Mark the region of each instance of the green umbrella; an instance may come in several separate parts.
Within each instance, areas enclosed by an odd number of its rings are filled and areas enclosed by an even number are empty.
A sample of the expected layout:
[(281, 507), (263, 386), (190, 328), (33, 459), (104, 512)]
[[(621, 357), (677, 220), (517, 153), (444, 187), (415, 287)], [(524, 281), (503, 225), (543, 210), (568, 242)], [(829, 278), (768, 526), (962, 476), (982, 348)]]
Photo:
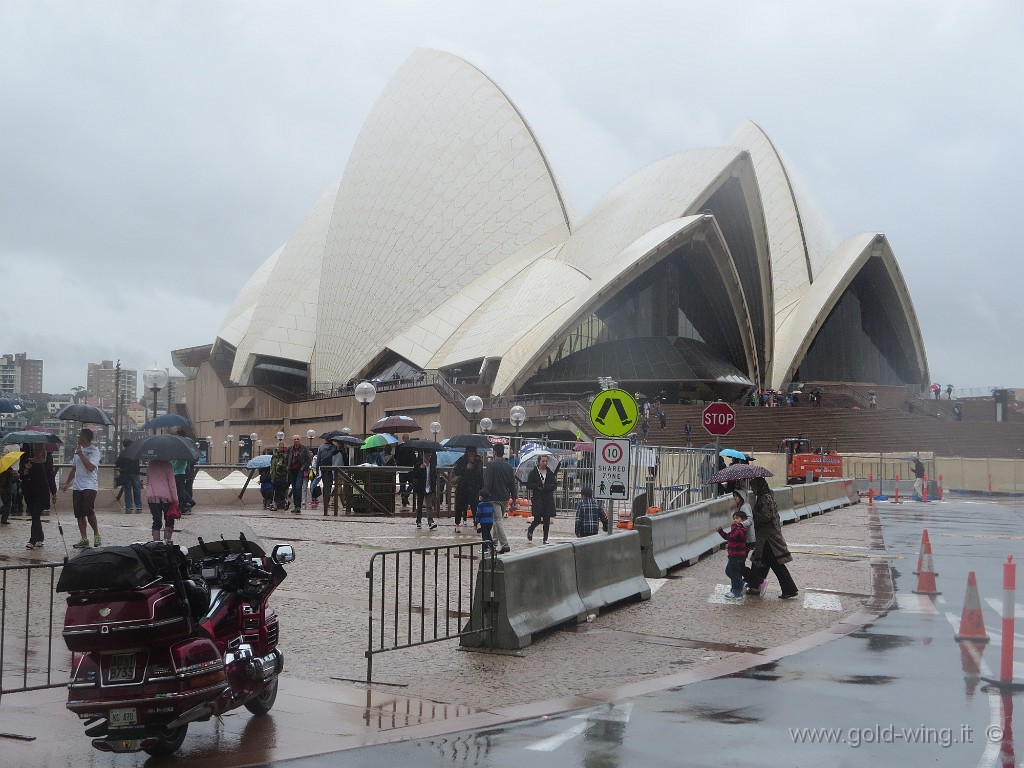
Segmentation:
[(368, 436), (361, 446), (363, 450), (374, 449), (382, 447), (391, 444), (395, 444), (399, 442), (394, 436), (384, 433), (379, 433)]

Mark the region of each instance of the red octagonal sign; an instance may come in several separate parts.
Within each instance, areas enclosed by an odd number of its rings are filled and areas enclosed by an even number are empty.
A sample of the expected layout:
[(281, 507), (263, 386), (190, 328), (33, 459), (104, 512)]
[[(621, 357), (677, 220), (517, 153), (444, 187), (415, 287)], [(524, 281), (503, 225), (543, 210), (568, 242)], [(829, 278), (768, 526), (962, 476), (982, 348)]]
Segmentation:
[(733, 408), (725, 402), (716, 402), (707, 406), (702, 413), (702, 423), (705, 429), (712, 435), (723, 436), (728, 434), (735, 426), (736, 414)]

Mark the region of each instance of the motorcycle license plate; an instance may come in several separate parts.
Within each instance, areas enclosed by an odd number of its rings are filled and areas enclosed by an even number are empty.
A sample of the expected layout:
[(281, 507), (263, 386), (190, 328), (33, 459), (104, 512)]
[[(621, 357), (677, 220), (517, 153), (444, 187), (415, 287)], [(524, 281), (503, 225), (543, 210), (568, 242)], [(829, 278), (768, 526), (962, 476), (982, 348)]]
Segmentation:
[(126, 654), (116, 654), (112, 656), (109, 667), (108, 680), (110, 683), (123, 682), (132, 682), (135, 678), (135, 672), (136, 656), (133, 652)]
[(137, 722), (137, 712), (136, 708), (122, 708), (110, 710), (108, 723), (110, 727), (122, 727), (135, 725)]

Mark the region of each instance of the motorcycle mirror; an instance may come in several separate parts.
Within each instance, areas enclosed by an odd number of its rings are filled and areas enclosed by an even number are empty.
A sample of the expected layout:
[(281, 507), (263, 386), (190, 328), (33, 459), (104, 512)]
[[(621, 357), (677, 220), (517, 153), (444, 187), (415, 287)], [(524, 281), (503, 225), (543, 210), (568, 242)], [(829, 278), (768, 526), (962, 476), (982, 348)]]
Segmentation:
[(285, 544), (283, 545), (276, 545), (271, 554), (272, 559), (276, 562), (281, 563), (289, 563), (295, 561), (295, 552), (293, 546), (289, 544)]

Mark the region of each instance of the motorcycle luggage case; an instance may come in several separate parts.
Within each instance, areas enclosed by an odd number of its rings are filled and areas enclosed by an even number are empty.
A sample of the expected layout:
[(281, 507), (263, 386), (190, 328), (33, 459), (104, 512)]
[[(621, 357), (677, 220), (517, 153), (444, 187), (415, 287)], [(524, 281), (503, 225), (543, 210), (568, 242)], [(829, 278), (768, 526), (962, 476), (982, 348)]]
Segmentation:
[(114, 650), (132, 647), (166, 644), (189, 635), (190, 623), (187, 607), (182, 607), (173, 585), (160, 583), (134, 590), (101, 590), (73, 593), (68, 596), (63, 635), (67, 646), (72, 652)]

